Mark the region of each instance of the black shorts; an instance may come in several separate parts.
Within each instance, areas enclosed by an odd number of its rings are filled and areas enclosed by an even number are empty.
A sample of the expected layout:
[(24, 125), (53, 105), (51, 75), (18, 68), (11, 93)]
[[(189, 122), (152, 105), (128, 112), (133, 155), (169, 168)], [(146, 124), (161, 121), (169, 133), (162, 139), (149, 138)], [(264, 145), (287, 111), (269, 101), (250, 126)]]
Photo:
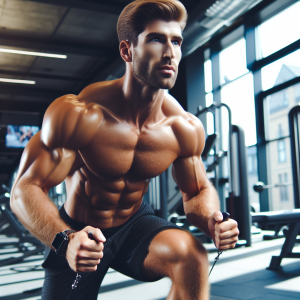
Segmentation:
[[(101, 230), (106, 239), (103, 251), (104, 255), (96, 271), (88, 273), (81, 273), (82, 276), (77, 287), (72, 294), (70, 300), (81, 299), (97, 299), (98, 292), (103, 279), (109, 268), (113, 269), (136, 280), (150, 282), (141, 275), (141, 266), (148, 252), (149, 246), (153, 238), (160, 232), (167, 229), (181, 229), (174, 224), (165, 220), (155, 216), (152, 208), (147, 204), (144, 201), (137, 212), (126, 222), (120, 226), (110, 228)], [(42, 266), (45, 268), (45, 279), (42, 294), (42, 299), (46, 300), (50, 299), (65, 300), (67, 299), (76, 276), (75, 272), (71, 270), (65, 258), (59, 256), (52, 250), (46, 247), (45, 256), (45, 260)], [(76, 231), (80, 231), (87, 225), (70, 218), (62, 206), (60, 213), (61, 218)], [(162, 279), (160, 277), (152, 281)]]

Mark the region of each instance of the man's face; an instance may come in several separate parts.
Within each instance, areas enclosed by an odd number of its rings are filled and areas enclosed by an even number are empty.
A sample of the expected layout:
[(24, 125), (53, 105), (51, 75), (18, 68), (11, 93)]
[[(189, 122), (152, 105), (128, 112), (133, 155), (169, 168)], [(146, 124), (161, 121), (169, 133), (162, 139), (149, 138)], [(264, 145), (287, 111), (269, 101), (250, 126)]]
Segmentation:
[(182, 41), (181, 28), (178, 22), (174, 21), (167, 22), (162, 20), (154, 20), (148, 24), (143, 32), (138, 37), (138, 42), (136, 47), (133, 47), (133, 55), (132, 59), (134, 76), (153, 87), (161, 89), (169, 89), (174, 86), (178, 72), (178, 65), (181, 59), (182, 54), (181, 51), (181, 45)]

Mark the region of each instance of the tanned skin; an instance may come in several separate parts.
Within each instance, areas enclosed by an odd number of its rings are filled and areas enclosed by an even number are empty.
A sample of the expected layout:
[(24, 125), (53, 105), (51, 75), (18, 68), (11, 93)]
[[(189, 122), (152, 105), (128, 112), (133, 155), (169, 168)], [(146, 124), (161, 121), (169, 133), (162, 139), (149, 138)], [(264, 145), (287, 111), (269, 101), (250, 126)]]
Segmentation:
[[(200, 156), (204, 146), (205, 134), (201, 122), (193, 115), (184, 111), (174, 98), (165, 93), (163, 89), (171, 88), (176, 80), (181, 54), (181, 29), (179, 23), (175, 21), (154, 20), (147, 25), (145, 29), (138, 37), (138, 43), (136, 47), (126, 40), (120, 43), (120, 55), (126, 63), (126, 73), (121, 79), (93, 84), (84, 89), (79, 95), (66, 95), (54, 101), (46, 112), (41, 131), (32, 138), (25, 149), (21, 161), (18, 175), (13, 188), (11, 200), (11, 207), (23, 224), (39, 239), (49, 247), (57, 233), (71, 228), (59, 216), (58, 210), (47, 196), (48, 190), (65, 180), (67, 191), (66, 212), (71, 218), (90, 225), (81, 231), (71, 235), (65, 258), (74, 271), (87, 272), (95, 271), (102, 257), (105, 239), (99, 228), (103, 229), (121, 225), (137, 212), (148, 187), (149, 179), (161, 174), (173, 163), (173, 176), (181, 191), (183, 198), (184, 210), (190, 222), (212, 237), (217, 248), (224, 250), (234, 247), (239, 233), (236, 222), (231, 219), (223, 223), (217, 193), (207, 178)], [(161, 232), (153, 239), (143, 265), (143, 274), (150, 279), (161, 275), (171, 277), (172, 285), (168, 300), (183, 299), (209, 299), (208, 264), (206, 252), (201, 243), (188, 233), (175, 229), (170, 229)], [(95, 240), (88, 239), (87, 232), (92, 232)]]

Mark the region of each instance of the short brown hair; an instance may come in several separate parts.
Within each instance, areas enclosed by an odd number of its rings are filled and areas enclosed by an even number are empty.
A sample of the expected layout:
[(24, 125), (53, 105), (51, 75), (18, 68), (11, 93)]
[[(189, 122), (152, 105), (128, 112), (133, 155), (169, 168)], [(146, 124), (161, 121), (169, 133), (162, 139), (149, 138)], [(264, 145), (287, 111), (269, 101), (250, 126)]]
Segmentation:
[(182, 31), (186, 25), (187, 19), (187, 14), (186, 10), (184, 6), (180, 1), (176, 0), (135, 0), (124, 8), (122, 12), (119, 17), (117, 25), (117, 31), (119, 43), (123, 40), (131, 41), (135, 46), (137, 43), (138, 35), (145, 30), (146, 24), (153, 20), (161, 19), (167, 21), (179, 21)]

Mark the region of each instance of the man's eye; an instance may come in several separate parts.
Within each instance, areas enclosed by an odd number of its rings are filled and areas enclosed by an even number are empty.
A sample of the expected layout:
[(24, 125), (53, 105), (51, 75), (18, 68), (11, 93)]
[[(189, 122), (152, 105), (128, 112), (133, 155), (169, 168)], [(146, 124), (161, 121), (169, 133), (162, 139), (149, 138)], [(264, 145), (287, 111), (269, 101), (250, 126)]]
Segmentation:
[(177, 46), (180, 46), (181, 45), (180, 41), (176, 40), (175, 39), (172, 43)]
[(158, 38), (152, 38), (151, 41), (156, 42), (160, 42), (160, 39)]

